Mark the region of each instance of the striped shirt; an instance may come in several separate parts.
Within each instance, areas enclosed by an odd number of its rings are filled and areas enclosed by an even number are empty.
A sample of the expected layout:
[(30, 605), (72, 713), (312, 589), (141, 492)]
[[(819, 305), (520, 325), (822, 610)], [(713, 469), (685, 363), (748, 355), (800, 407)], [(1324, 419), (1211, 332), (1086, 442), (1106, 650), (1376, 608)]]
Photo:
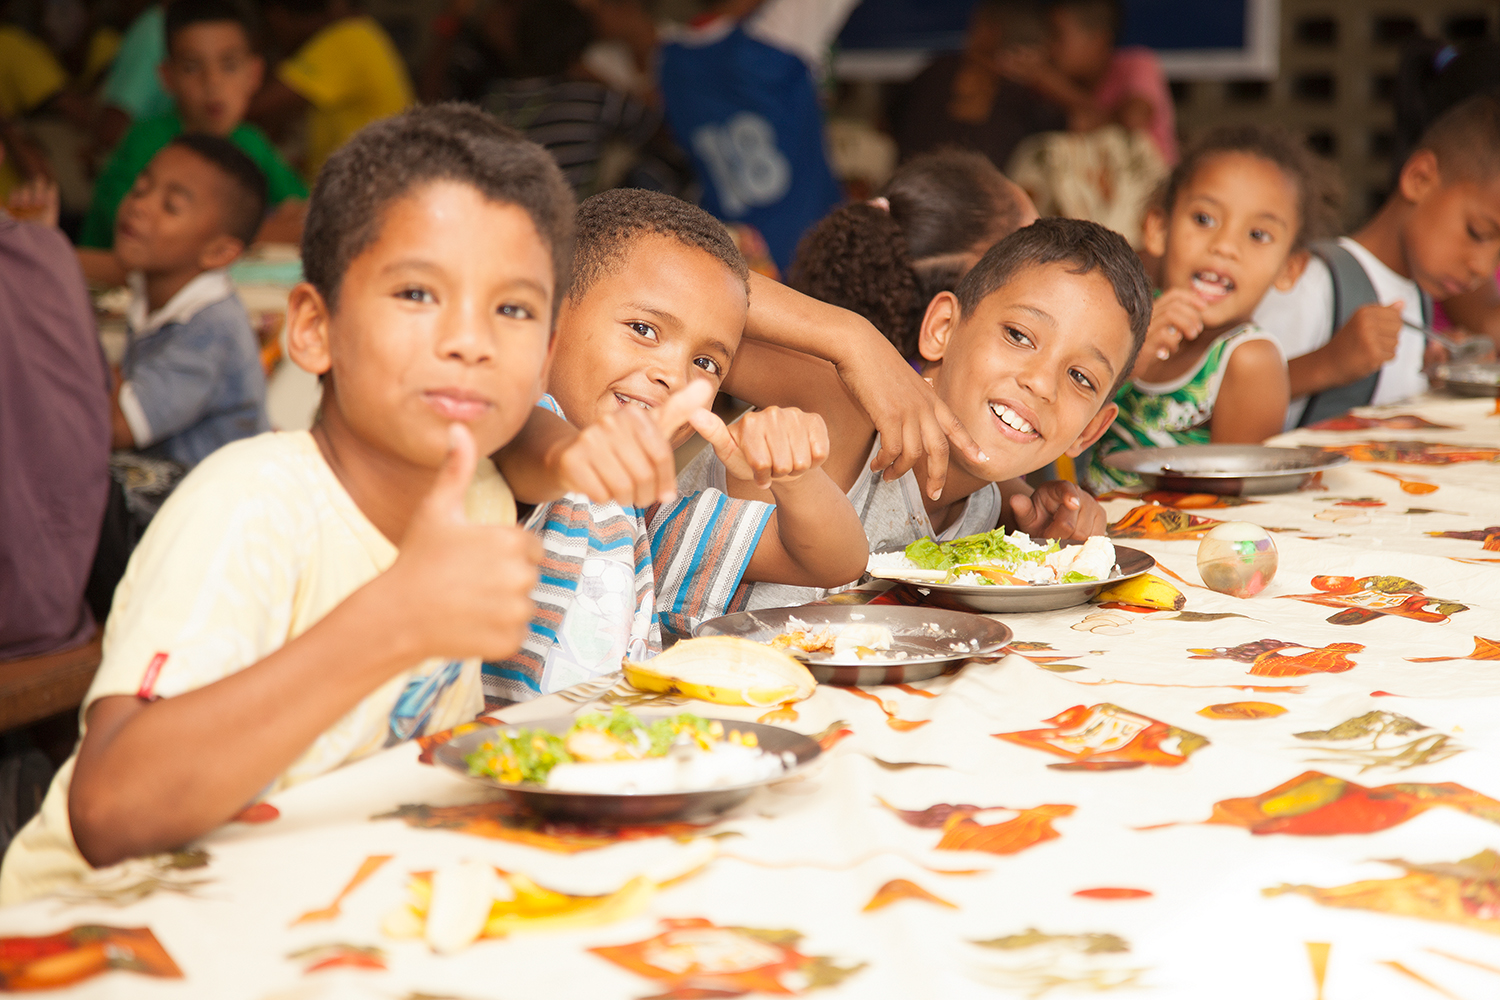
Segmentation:
[[(531, 594), (537, 607), (521, 649), (508, 660), (483, 664), (483, 683), (487, 707), (534, 698), (618, 669), (622, 657), (640, 660), (661, 651), (663, 634), (685, 639), (701, 621), (744, 608), (749, 589), (740, 582), (773, 510), (773, 505), (734, 499), (715, 489), (705, 489), (667, 504), (641, 508), (592, 503), (575, 494), (537, 507), (525, 526), (540, 536), (545, 550), (539, 582)], [(541, 405), (560, 413), (550, 396)]]
[(661, 123), (660, 113), (630, 96), (591, 81), (574, 81), (556, 77), (499, 81), (482, 103), (487, 110), (549, 151), (579, 196), (586, 196), (598, 190), (600, 162), (607, 142), (615, 139), (633, 148), (643, 146), (656, 132)]

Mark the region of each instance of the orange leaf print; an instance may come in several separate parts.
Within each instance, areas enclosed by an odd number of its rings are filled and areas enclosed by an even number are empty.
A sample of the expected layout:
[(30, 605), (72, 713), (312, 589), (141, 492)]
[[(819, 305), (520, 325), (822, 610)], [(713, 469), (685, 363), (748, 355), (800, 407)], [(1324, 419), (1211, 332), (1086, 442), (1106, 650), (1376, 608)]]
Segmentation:
[(943, 836), (935, 848), (940, 850), (976, 850), (1001, 855), (1015, 854), (1044, 841), (1060, 837), (1060, 833), (1051, 825), (1054, 819), (1071, 815), (1077, 807), (1064, 804), (1048, 804), (1022, 811), (1016, 818), (996, 824), (987, 825), (978, 823), (966, 815), (954, 814), (945, 825)]
[(1477, 661), (1494, 660), (1500, 660), (1500, 641), (1474, 636), (1475, 647), (1474, 652), (1467, 656), (1447, 656), (1412, 658), (1405, 658), (1411, 662), (1438, 662), (1464, 659)]
[(1075, 891), (1072, 895), (1083, 898), (1106, 900), (1119, 900), (1138, 899), (1151, 897), (1153, 893), (1147, 890), (1131, 888), (1107, 887), (1099, 887)]
[(1207, 718), (1224, 720), (1233, 719), (1249, 720), (1275, 717), (1288, 711), (1285, 707), (1271, 703), (1249, 701), (1209, 705), (1196, 713)]
[(857, 687), (846, 687), (841, 689), (848, 693), (874, 702), (887, 717), (887, 724), (893, 729), (900, 731), (911, 731), (927, 724), (930, 720), (911, 720), (899, 718), (896, 713), (896, 709), (890, 705), (872, 691)]
[(809, 737), (818, 743), (824, 752), (829, 751), (841, 741), (854, 733), (845, 720), (838, 720), (819, 732)]
[(863, 909), (864, 912), (873, 912), (899, 901), (908, 899), (924, 901), (952, 909), (958, 909), (957, 905), (935, 895), (906, 879), (896, 879), (888, 882), (879, 888)]
[(1130, 510), (1118, 521), (1108, 526), (1108, 535), (1113, 538), (1138, 538), (1192, 540), (1200, 539), (1221, 521), (1154, 504), (1144, 504)]
[(1105, 762), (1113, 761), (1172, 766), (1183, 764), (1190, 755), (1209, 743), (1204, 737), (1108, 703), (1075, 706), (1046, 721), (1054, 724), (1052, 728), (992, 734), (996, 738), (1041, 750), (1078, 761)]
[(1399, 783), (1370, 788), (1316, 771), (1308, 771), (1258, 796), (1222, 800), (1214, 805), (1208, 824), (1241, 826), (1254, 834), (1323, 835), (1372, 833), (1394, 827), (1431, 808), (1445, 806), (1494, 823), (1500, 823), (1500, 802), (1456, 784)]

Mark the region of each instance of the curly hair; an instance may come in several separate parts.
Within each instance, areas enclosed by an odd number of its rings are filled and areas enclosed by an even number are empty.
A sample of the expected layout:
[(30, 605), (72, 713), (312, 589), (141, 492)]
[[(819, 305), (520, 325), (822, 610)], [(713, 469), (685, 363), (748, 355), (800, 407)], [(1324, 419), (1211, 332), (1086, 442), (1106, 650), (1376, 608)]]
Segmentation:
[(1284, 128), (1258, 125), (1217, 127), (1196, 140), (1185, 152), (1181, 160), (1164, 181), (1152, 202), (1170, 216), (1179, 194), (1206, 162), (1221, 154), (1241, 153), (1265, 160), (1279, 168), (1299, 188), (1298, 209), (1300, 222), (1292, 247), (1293, 251), (1301, 250), (1313, 242), (1333, 237), (1340, 232), (1339, 214), (1342, 203), (1342, 185), (1334, 165), (1314, 153), (1306, 144)]
[(895, 172), (880, 194), (886, 208), (873, 203), (844, 206), (827, 216), (803, 237), (788, 276), (791, 287), (864, 316), (909, 358), (915, 355), (920, 324), (928, 302), (939, 292), (954, 289), (974, 258), (1018, 227), (1022, 212), (1013, 187), (985, 156), (974, 152), (949, 149), (914, 157)]
[(702, 209), (670, 195), (641, 189), (613, 189), (596, 194), (584, 200), (578, 208), (570, 301), (576, 302), (602, 277), (615, 273), (624, 263), (631, 246), (641, 235), (659, 235), (671, 237), (686, 246), (704, 251), (724, 264), (748, 288), (748, 265), (722, 223)]
[(351, 262), (379, 237), (384, 211), (390, 203), (427, 184), (444, 180), (468, 184), (491, 202), (514, 205), (525, 211), (552, 256), (555, 282), (553, 315), (567, 289), (572, 266), (574, 195), (557, 166), (544, 149), (474, 106), (453, 102), (417, 108), (368, 125), (331, 156), (320, 172), (310, 198), (301, 247), (304, 275), (336, 312), (341, 282)]

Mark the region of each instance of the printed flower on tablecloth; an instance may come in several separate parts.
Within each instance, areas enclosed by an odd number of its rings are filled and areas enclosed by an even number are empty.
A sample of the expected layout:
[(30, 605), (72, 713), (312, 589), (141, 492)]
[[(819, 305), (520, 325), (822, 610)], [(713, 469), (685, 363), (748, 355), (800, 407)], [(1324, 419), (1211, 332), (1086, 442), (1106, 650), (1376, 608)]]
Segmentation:
[(1466, 659), (1475, 661), (1500, 660), (1500, 641), (1474, 636), (1475, 651), (1466, 656), (1407, 657), (1408, 662), (1440, 662)]
[(1500, 525), (1493, 525), (1484, 528), (1468, 531), (1435, 531), (1425, 532), (1428, 536), (1481, 542), (1483, 551), (1500, 551)]
[(1071, 763), (1049, 765), (1052, 769), (1100, 770), (1115, 769), (1099, 765), (1134, 766), (1179, 766), (1210, 741), (1202, 736), (1108, 703), (1075, 706), (1046, 721), (1054, 724), (1053, 728), (993, 734), (996, 738), (1070, 758)]
[(1347, 654), (1360, 652), (1366, 647), (1357, 643), (1336, 643), (1323, 647), (1310, 647), (1283, 640), (1268, 638), (1229, 647), (1187, 649), (1193, 659), (1222, 659), (1252, 664), (1249, 674), (1266, 677), (1300, 676), (1310, 673), (1340, 673), (1351, 669), (1357, 664), (1348, 658)]
[[(1402, 715), (1384, 711), (1372, 711), (1346, 720), (1326, 730), (1300, 732), (1293, 734), (1297, 739), (1335, 744), (1358, 744), (1326, 746), (1318, 749), (1333, 756), (1308, 758), (1310, 762), (1360, 764), (1361, 773), (1375, 768), (1388, 767), (1399, 770), (1437, 762), (1462, 752), (1465, 748), (1454, 743), (1448, 735), (1431, 731), (1430, 727)], [(1405, 739), (1415, 733), (1425, 734)]]
[(1468, 446), (1416, 441), (1371, 441), (1345, 445), (1323, 445), (1324, 450), (1348, 455), (1353, 461), (1374, 462), (1394, 462), (1412, 464), (1442, 465), (1476, 461), (1485, 462), (1500, 462), (1500, 448), (1479, 448)]
[(56, 989), (76, 984), (110, 970), (123, 970), (160, 978), (182, 979), (183, 974), (148, 927), (122, 928), (103, 925), (82, 925), (51, 935), (32, 937), (0, 937), (0, 992), (17, 992)]
[(757, 992), (781, 996), (799, 996), (823, 988), (835, 986), (866, 965), (839, 966), (831, 957), (805, 955), (796, 949), (803, 936), (796, 930), (771, 930), (717, 925), (703, 918), (663, 919), (664, 930), (655, 937), (625, 945), (589, 948), (591, 952), (627, 970), (664, 984), (668, 989), (650, 1000), (667, 1000), (706, 997), (737, 997)]
[[(1214, 804), (1212, 815), (1204, 824), (1239, 826), (1257, 835), (1280, 834), (1303, 836), (1372, 833), (1394, 827), (1430, 809), (1445, 806), (1500, 825), (1500, 802), (1455, 783), (1428, 784), (1404, 783), (1367, 787), (1317, 771), (1308, 771), (1258, 796), (1222, 800)], [(1178, 824), (1168, 823), (1142, 829), (1154, 829)]]
[(1198, 540), (1222, 521), (1154, 504), (1144, 504), (1130, 510), (1118, 521), (1108, 526), (1107, 533), (1112, 538), (1130, 538), (1176, 540)]
[(1407, 874), (1394, 879), (1367, 880), (1330, 888), (1286, 884), (1261, 891), (1269, 897), (1290, 893), (1306, 896), (1324, 906), (1367, 910), (1456, 924), (1500, 935), (1500, 856), (1494, 849), (1487, 849), (1457, 862), (1419, 864), (1391, 858), (1382, 862), (1403, 869)]
[(1328, 623), (1342, 625), (1356, 625), (1374, 621), (1383, 616), (1390, 615), (1428, 623), (1446, 623), (1451, 615), (1470, 609), (1467, 605), (1451, 600), (1425, 595), (1422, 585), (1398, 576), (1370, 576), (1358, 578), (1343, 576), (1320, 576), (1312, 577), (1311, 584), (1319, 593), (1309, 594), (1279, 595), (1279, 599), (1294, 599), (1335, 608), (1343, 609), (1327, 618)]
[[(981, 807), (973, 805), (940, 803), (921, 810), (902, 810), (881, 799), (882, 804), (911, 826), (926, 829), (938, 828), (944, 832), (935, 849), (941, 850), (975, 850), (1002, 855), (1018, 853), (1044, 841), (1062, 836), (1052, 825), (1053, 820), (1071, 815), (1077, 807), (1065, 804), (1046, 804), (1029, 809), (1019, 810), (1001, 806)], [(978, 822), (977, 815), (995, 811), (1017, 812), (1016, 817), (997, 823), (987, 824)]]
[(1172, 491), (1157, 490), (1137, 494), (1123, 491), (1114, 491), (1100, 495), (1097, 499), (1101, 502), (1118, 499), (1134, 500), (1181, 510), (1212, 509), (1222, 509), (1257, 504), (1265, 502), (1249, 498), (1206, 493), (1188, 493)]

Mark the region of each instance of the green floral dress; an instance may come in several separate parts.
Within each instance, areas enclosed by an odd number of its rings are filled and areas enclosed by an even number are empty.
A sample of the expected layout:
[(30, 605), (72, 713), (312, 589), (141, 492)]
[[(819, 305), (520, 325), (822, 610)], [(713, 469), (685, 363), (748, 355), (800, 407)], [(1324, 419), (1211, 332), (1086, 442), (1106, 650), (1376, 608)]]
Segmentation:
[(1204, 354), (1195, 368), (1170, 382), (1152, 383), (1137, 380), (1124, 385), (1114, 398), (1121, 411), (1094, 449), (1085, 474), (1085, 485), (1096, 494), (1118, 488), (1140, 485), (1138, 477), (1106, 467), (1101, 459), (1112, 452), (1126, 449), (1204, 444), (1210, 443), (1210, 421), (1229, 357), (1240, 345), (1259, 340), (1277, 344), (1276, 340), (1252, 323), (1246, 323), (1219, 337)]

